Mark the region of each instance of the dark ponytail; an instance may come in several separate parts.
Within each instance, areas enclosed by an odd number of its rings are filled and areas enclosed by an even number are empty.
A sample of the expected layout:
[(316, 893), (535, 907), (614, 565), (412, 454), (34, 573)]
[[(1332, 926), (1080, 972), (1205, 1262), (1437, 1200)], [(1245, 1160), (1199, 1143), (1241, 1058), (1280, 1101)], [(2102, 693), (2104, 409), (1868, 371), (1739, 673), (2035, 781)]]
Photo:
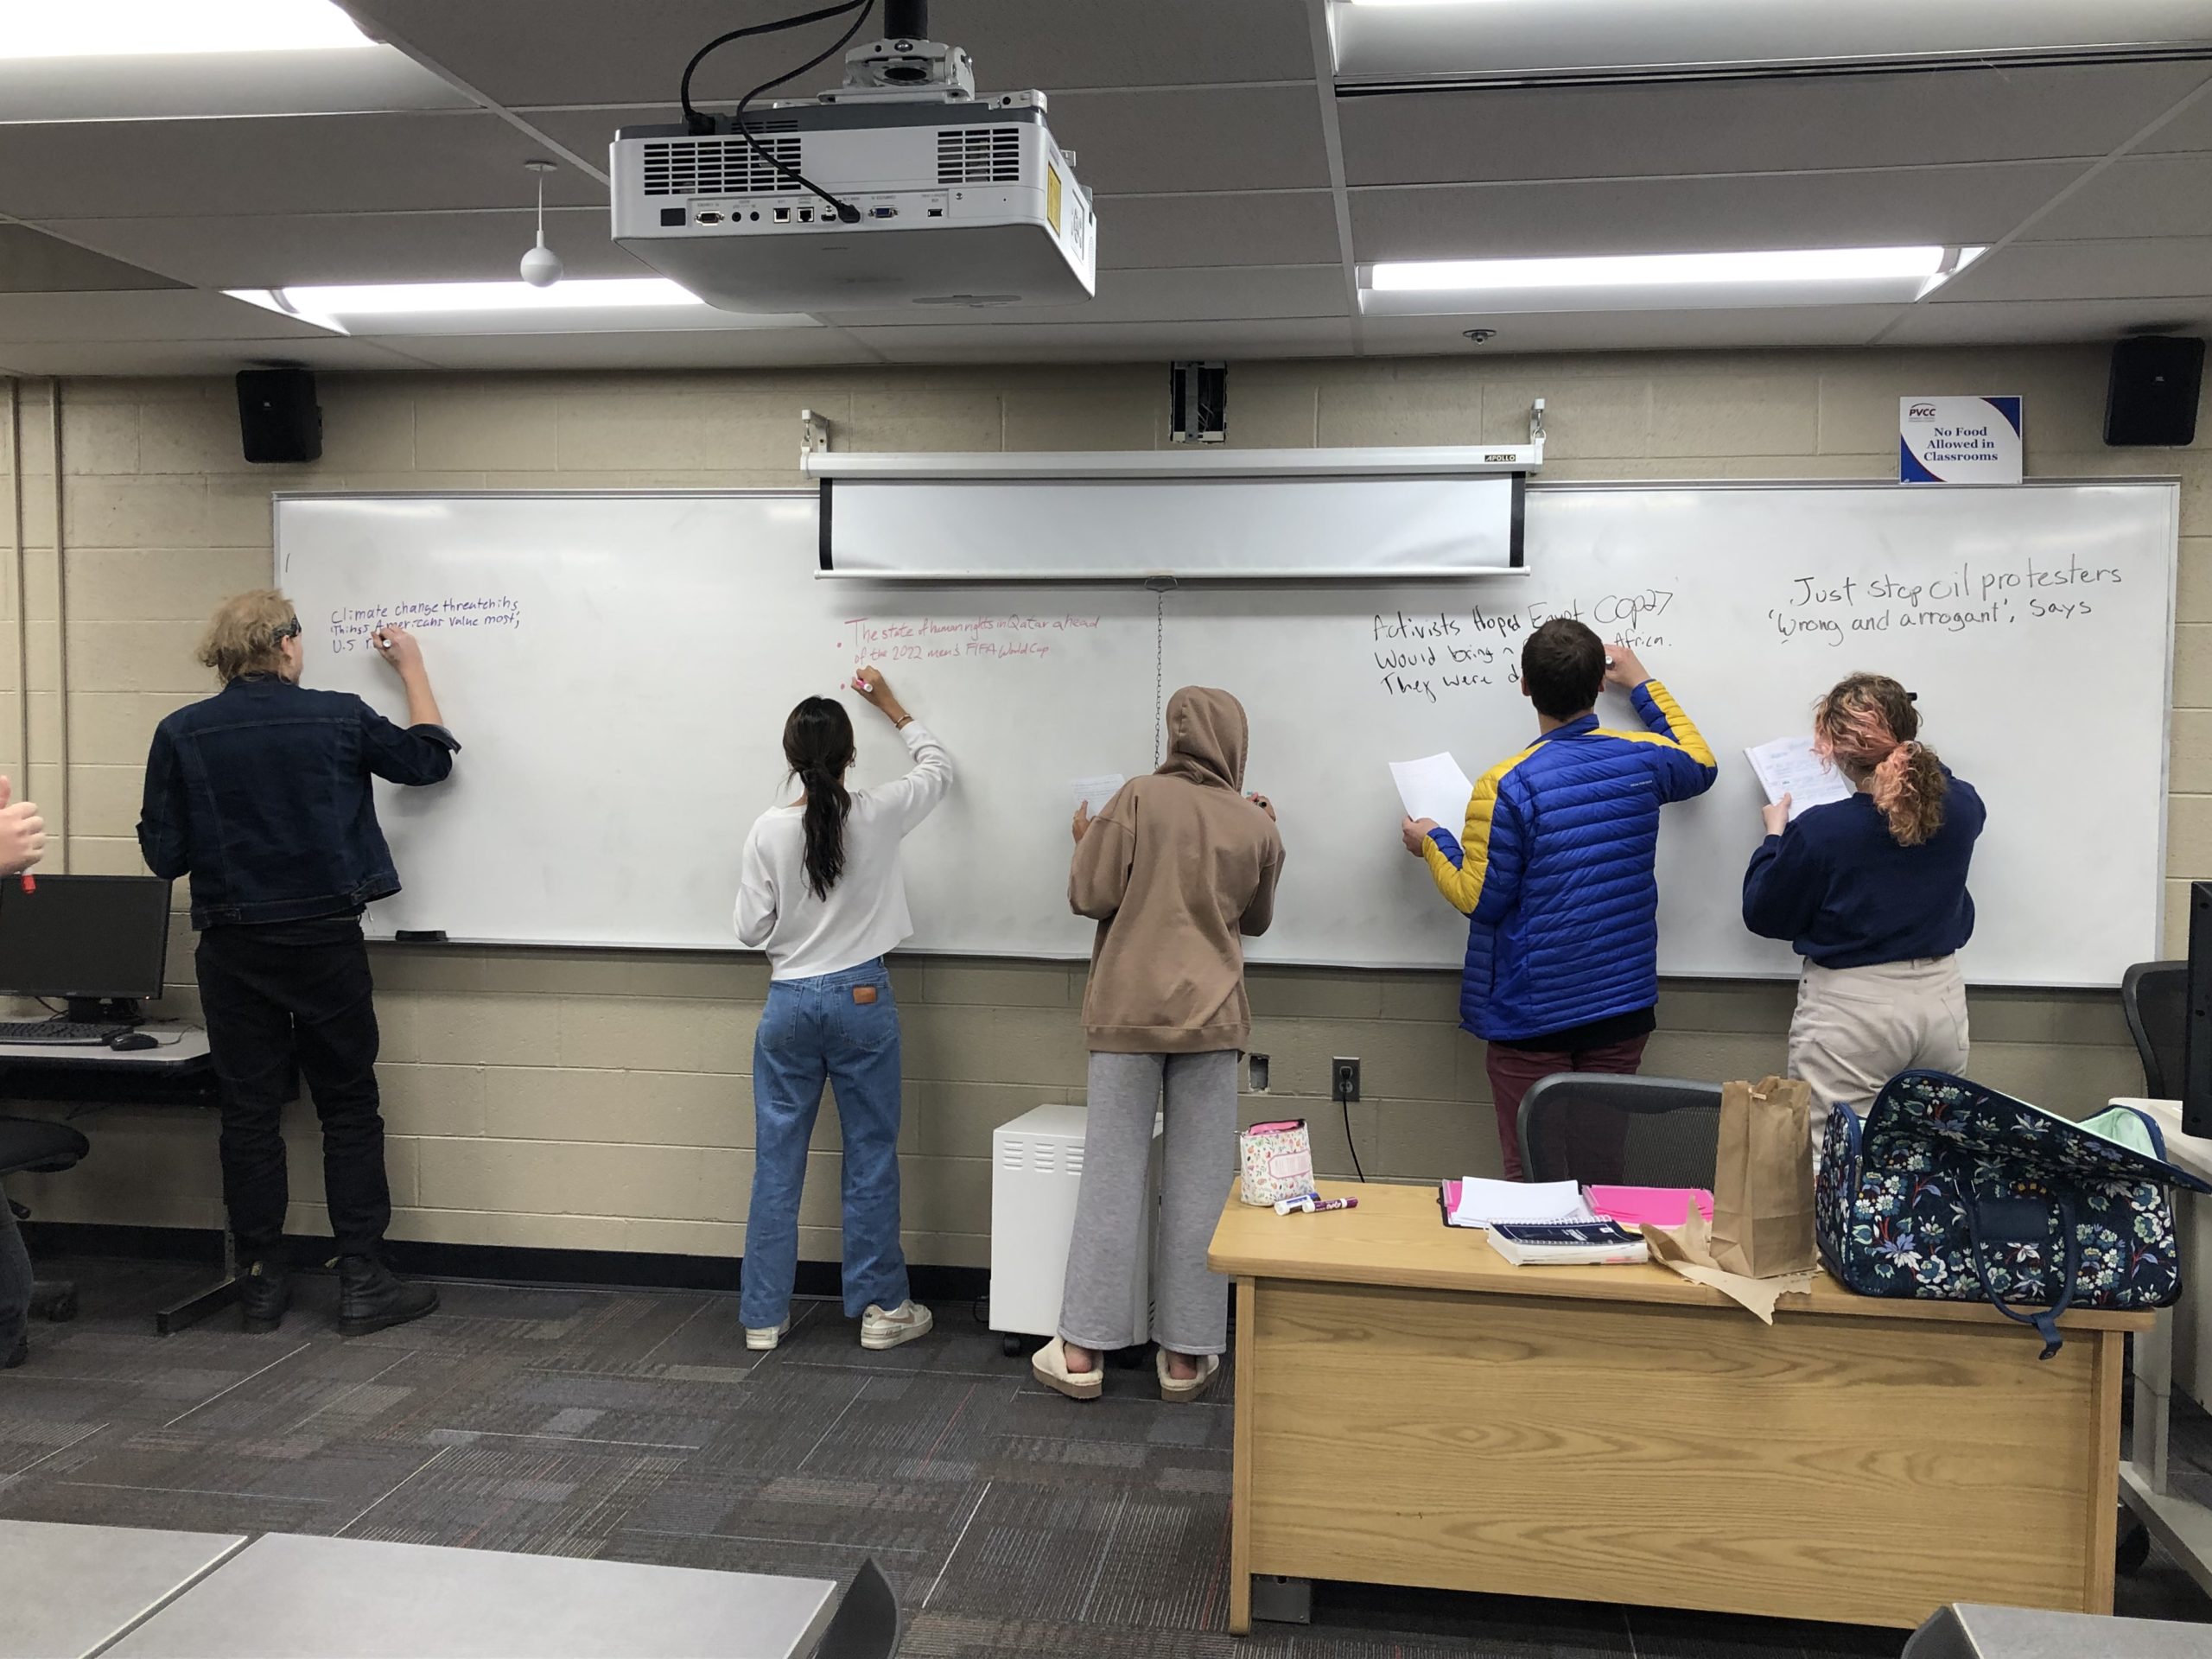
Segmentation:
[(810, 887), (818, 899), (826, 899), (842, 874), (845, 865), (844, 830), (851, 801), (842, 777), (855, 758), (854, 731), (849, 715), (840, 702), (811, 696), (797, 706), (788, 718), (784, 734), (784, 749), (788, 766), (804, 790), (805, 867)]

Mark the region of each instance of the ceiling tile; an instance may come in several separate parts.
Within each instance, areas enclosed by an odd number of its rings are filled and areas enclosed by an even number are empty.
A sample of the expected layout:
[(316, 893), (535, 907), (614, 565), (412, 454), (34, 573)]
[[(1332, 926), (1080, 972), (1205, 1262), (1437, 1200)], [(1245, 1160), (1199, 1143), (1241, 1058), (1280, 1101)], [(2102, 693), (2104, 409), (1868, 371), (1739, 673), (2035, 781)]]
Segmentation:
[[(1489, 319), (1479, 316), (1367, 319), (1361, 325), (1361, 346), (1365, 353), (1384, 354), (1518, 355), (1525, 353), (1864, 345), (1906, 308), (1896, 306), (1849, 306), (1826, 308), (1780, 308), (1723, 311), (1657, 312), (1611, 311), (1516, 315)], [(1461, 330), (1479, 324), (1497, 327), (1497, 338), (1478, 348), (1462, 338)]]
[(855, 335), (893, 363), (1107, 361), (1344, 356), (1353, 351), (1351, 323), (1337, 318), (1197, 323), (1162, 322), (1078, 325), (997, 325), (962, 328), (874, 327), (855, 330)]
[(822, 313), (824, 321), (841, 325), (975, 327), (1019, 327), (1063, 322), (1087, 327), (1122, 322), (1209, 321), (1255, 319), (1341, 316), (1348, 314), (1350, 302), (1341, 264), (1318, 266), (1123, 270), (1100, 273), (1097, 297), (1085, 305), (977, 308), (910, 306), (868, 313)]
[(2152, 116), (2212, 76), (2204, 63), (2178, 62), (1576, 87), (1502, 89), (1338, 99), (1348, 181), (1356, 184), (1563, 178), (1892, 166), (2105, 155), (2133, 136)]
[(1244, 193), (1108, 197), (1097, 200), (1099, 261), (1103, 269), (1321, 264), (1341, 259), (1332, 195), (1325, 191), (1255, 191)]
[[(70, 218), (514, 207), (534, 200), (535, 184), (521, 163), (543, 151), (499, 117), (480, 112), (140, 122), (0, 125), (0, 213), (30, 220)], [(605, 186), (569, 167), (546, 175), (548, 202), (556, 205), (605, 204)]]
[(0, 292), (36, 292), (156, 289), (180, 286), (166, 277), (21, 225), (0, 224)]
[(327, 331), (222, 295), (186, 289), (150, 290), (0, 295), (0, 343), (257, 339), (283, 344), (330, 337)]
[(1809, 174), (1362, 188), (1350, 192), (1356, 252), (1360, 259), (1503, 257), (1991, 242), (2008, 232), (2082, 172), (2081, 163), (2063, 162)]
[(2035, 241), (2111, 238), (2212, 235), (2212, 154), (2177, 154), (2161, 156), (2123, 159), (2110, 165), (2027, 231), (2024, 239)]
[[(348, 8), (372, 35), (390, 35), (504, 105), (673, 102), (682, 67), (697, 48), (723, 31), (793, 14), (791, 0), (653, 0), (652, 4), (610, 5), (601, 0), (349, 0)], [(1314, 68), (1305, 0), (1108, 0), (1042, 4), (1036, 0), (937, 0), (931, 15), (932, 35), (971, 53), (980, 91), (1119, 87), (1312, 78)], [(838, 38), (842, 20), (724, 47), (699, 71), (700, 96), (733, 100), (751, 86), (802, 62)], [(802, 96), (839, 84), (842, 67), (834, 59), (791, 89)]]
[(1913, 308), (1878, 342), (1885, 346), (1974, 344), (2017, 346), (2115, 339), (2126, 333), (2146, 332), (2212, 333), (2212, 301), (2195, 299), (2177, 301), (2103, 300), (1923, 303)]
[(487, 370), (575, 369), (687, 370), (702, 368), (793, 366), (867, 363), (880, 360), (853, 340), (829, 328), (741, 330), (652, 335), (618, 333), (458, 336), (391, 340), (391, 347), (439, 368)]
[[(2212, 151), (2212, 94), (2201, 96), (2139, 146), (2141, 152)], [(2146, 118), (2156, 111), (2145, 111)]]
[[(47, 221), (56, 233), (203, 287), (220, 289), (329, 283), (510, 279), (537, 233), (531, 209), (464, 213), (256, 215)], [(548, 209), (545, 234), (572, 277), (637, 276), (650, 274), (646, 267), (608, 240), (608, 214), (603, 207)]]
[(1326, 188), (1329, 181), (1317, 95), (1310, 86), (1187, 91), (1079, 92), (1052, 99), (1049, 124), (1062, 146), (1079, 151), (1076, 171), (1085, 184), (1099, 194)]
[(45, 343), (0, 341), (0, 372), (34, 376), (156, 376), (226, 374), (245, 368), (281, 364), (323, 370), (400, 370), (422, 368), (420, 362), (365, 340), (328, 335), (313, 340), (181, 340)]
[(1940, 305), (1976, 301), (2119, 299), (2186, 296), (2212, 296), (2212, 238), (2175, 238), (2164, 239), (2059, 243), (2017, 243), (1995, 251), (1946, 283), (1927, 303)]

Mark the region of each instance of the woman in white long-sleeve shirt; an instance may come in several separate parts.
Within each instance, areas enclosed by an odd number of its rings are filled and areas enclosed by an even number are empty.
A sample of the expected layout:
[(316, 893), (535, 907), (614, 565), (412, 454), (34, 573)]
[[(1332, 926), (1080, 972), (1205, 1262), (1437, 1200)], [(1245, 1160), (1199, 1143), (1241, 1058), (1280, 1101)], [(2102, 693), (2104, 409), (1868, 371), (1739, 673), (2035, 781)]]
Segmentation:
[(944, 748), (900, 704), (878, 671), (869, 667), (856, 676), (853, 688), (899, 730), (916, 765), (900, 779), (850, 792), (844, 779), (855, 757), (852, 721), (836, 700), (810, 696), (791, 711), (784, 732), (785, 757), (803, 791), (798, 802), (765, 812), (747, 838), (734, 925), (742, 944), (766, 949), (772, 976), (756, 1041), (754, 1065), (755, 1163), (742, 1273), (741, 1313), (748, 1349), (772, 1350), (787, 1329), (797, 1258), (798, 1216), (807, 1154), (825, 1079), (835, 1085), (842, 1145), (843, 1297), (846, 1316), (861, 1319), (862, 1348), (885, 1350), (925, 1334), (932, 1316), (911, 1300), (901, 1241), (897, 1143), (900, 1121), (899, 1024), (883, 956), (912, 932), (900, 868), (900, 842), (942, 799), (952, 774)]

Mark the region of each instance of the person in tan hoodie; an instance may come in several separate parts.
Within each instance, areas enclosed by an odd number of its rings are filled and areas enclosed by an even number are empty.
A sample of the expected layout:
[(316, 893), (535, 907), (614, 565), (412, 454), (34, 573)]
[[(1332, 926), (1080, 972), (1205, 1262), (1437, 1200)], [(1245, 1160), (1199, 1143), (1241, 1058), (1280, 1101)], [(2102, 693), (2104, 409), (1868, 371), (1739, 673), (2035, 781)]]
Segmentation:
[(1238, 1058), (1250, 1034), (1241, 940), (1268, 928), (1284, 851), (1269, 803), (1242, 793), (1249, 730), (1243, 707), (1225, 690), (1185, 687), (1172, 696), (1165, 713), (1169, 758), (1154, 773), (1125, 785), (1095, 820), (1078, 807), (1070, 887), (1071, 909), (1099, 921), (1083, 1014), (1090, 1053), (1084, 1164), (1058, 1331), (1032, 1363), (1039, 1381), (1076, 1399), (1096, 1399), (1103, 1389), (1103, 1351), (1135, 1343), (1131, 1289), (1147, 1217), (1153, 1124), (1164, 1099), (1166, 1126), (1155, 1288), (1161, 1397), (1185, 1401), (1203, 1392), (1217, 1373), (1226, 1341), (1227, 1284), (1206, 1267), (1207, 1247), (1234, 1169)]

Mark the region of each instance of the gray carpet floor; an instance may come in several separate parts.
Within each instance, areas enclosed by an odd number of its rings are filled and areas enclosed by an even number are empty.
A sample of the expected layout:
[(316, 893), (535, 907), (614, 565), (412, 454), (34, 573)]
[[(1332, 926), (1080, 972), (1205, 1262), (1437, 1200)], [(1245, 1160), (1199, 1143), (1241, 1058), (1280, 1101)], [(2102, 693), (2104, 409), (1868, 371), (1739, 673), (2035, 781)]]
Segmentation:
[[(198, 1265), (43, 1261), (78, 1277), (84, 1312), (73, 1324), (35, 1325), (30, 1364), (0, 1376), (0, 1516), (232, 1532), (289, 1531), (841, 1579), (873, 1554), (897, 1587), (909, 1618), (909, 1656), (1092, 1656), (1103, 1659), (1422, 1659), (1473, 1655), (1527, 1659), (1721, 1659), (1898, 1654), (1899, 1633), (1630, 1608), (1320, 1584), (1310, 1627), (1263, 1625), (1249, 1642), (1225, 1635), (1231, 1411), (1225, 1402), (1165, 1407), (1147, 1370), (1111, 1372), (1105, 1399), (1081, 1408), (1040, 1389), (963, 1306), (939, 1306), (936, 1335), (885, 1355), (866, 1355), (834, 1306), (807, 1302), (785, 1346), (766, 1357), (744, 1351), (734, 1298), (688, 1293), (443, 1284), (444, 1310), (416, 1325), (346, 1342), (334, 1336), (331, 1280), (308, 1276), (283, 1331), (248, 1337), (230, 1313), (167, 1340), (151, 1334), (150, 1312), (206, 1278)], [(2212, 1621), (2212, 1605), (2172, 1564), (2156, 1557), (2120, 1591), (2122, 1613)]]

